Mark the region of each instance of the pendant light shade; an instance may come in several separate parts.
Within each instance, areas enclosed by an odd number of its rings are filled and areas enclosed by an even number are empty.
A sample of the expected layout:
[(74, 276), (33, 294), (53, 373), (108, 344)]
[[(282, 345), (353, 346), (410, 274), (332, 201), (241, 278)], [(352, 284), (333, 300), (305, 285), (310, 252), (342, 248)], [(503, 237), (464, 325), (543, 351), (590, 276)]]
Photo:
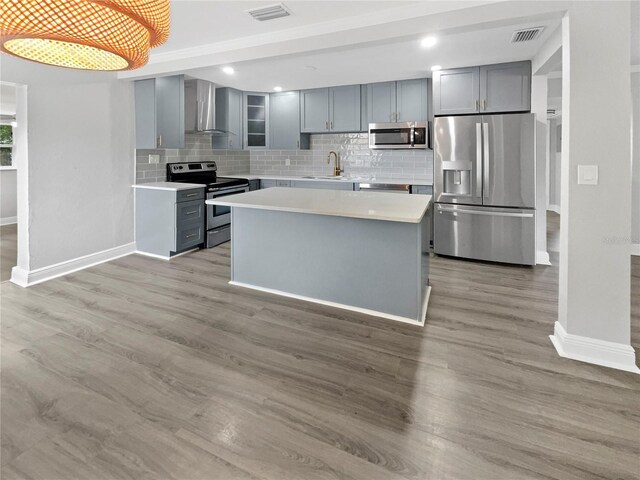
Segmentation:
[(123, 70), (139, 68), (147, 63), (150, 49), (165, 42), (169, 34), (169, 0), (0, 0), (0, 51), (41, 63), (79, 69), (96, 70)]

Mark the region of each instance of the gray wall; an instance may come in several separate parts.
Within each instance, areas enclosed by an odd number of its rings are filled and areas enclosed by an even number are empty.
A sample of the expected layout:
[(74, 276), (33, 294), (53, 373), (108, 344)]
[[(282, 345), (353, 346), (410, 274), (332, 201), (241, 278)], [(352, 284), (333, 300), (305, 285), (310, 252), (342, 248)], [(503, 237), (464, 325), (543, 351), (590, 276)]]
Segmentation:
[(8, 223), (15, 223), (13, 222), (9, 222), (9, 219), (17, 216), (16, 176), (17, 172), (16, 170), (0, 170), (0, 218), (3, 224)]
[[(199, 162), (215, 161), (218, 167), (218, 175), (248, 173), (250, 168), (250, 152), (243, 150), (236, 151), (228, 150), (211, 150), (211, 136), (205, 135), (185, 134), (185, 149), (177, 149), (147, 150), (142, 149), (136, 150), (136, 183), (140, 184), (166, 180), (166, 163), (181, 162)], [(160, 164), (149, 164), (149, 154), (155, 154), (160, 155)]]
[[(351, 134), (317, 134), (311, 136), (311, 150), (251, 150), (251, 174), (276, 175), (301, 175), (305, 174), (324, 175), (332, 174), (332, 165), (327, 165), (327, 155), (332, 149), (340, 154), (345, 174), (367, 178), (371, 177), (384, 178), (402, 178), (420, 180), (433, 180), (433, 150), (417, 150), (413, 151), (397, 150), (388, 151), (378, 150), (370, 150), (368, 146), (368, 133), (353, 133)], [(287, 157), (290, 165), (286, 165)]]
[(632, 243), (636, 244), (636, 252), (640, 247), (640, 72), (631, 74), (632, 104), (632, 117), (633, 133), (632, 156), (632, 215)]
[(132, 184), (134, 180), (134, 131), (133, 86), (131, 82), (117, 81), (115, 73), (95, 73), (52, 67), (3, 56), (3, 80), (27, 86), (25, 110), (18, 105), (18, 116), (23, 112), (26, 118), (18, 118), (17, 122), (27, 121), (27, 151), (18, 166), (18, 186), (26, 192), (27, 211), (19, 209), (19, 221), (25, 230), (18, 236), (28, 241), (28, 252), (19, 253), (19, 268), (33, 270), (131, 243), (134, 239), (134, 205)]

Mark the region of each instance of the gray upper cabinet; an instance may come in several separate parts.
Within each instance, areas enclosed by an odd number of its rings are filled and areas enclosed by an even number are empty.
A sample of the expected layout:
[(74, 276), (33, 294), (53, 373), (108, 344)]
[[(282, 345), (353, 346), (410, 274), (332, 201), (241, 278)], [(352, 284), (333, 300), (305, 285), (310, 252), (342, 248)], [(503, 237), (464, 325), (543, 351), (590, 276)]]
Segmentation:
[(347, 86), (334, 87), (329, 89), (329, 130), (332, 132), (358, 132), (360, 129), (361, 113), (360, 96), (360, 85), (351, 85)]
[(267, 120), (269, 116), (269, 94), (265, 93), (244, 92), (244, 143), (245, 149), (262, 149), (269, 148), (268, 142), (269, 136), (269, 126)]
[(269, 106), (269, 143), (271, 149), (283, 149), (287, 150), (304, 149), (309, 149), (309, 135), (301, 133), (300, 122), (300, 93), (296, 91), (291, 92), (270, 93)]
[(310, 133), (319, 132), (325, 132), (329, 130), (329, 88), (319, 88), (321, 89), (304, 90), (300, 92), (301, 118), (301, 131)]
[(427, 121), (427, 79), (416, 79), (414, 80), (405, 80), (396, 82), (396, 115), (397, 121), (403, 122), (412, 121)]
[(531, 95), (530, 91), (531, 79), (531, 63), (527, 61), (484, 66), (480, 67), (480, 109), (481, 113), (530, 111)]
[(223, 134), (214, 134), (212, 137), (212, 147), (215, 149), (221, 149), (238, 150), (243, 148), (242, 109), (242, 92), (232, 88), (217, 88), (215, 92), (216, 104), (216, 110), (215, 114), (216, 122), (216, 128), (229, 133)]
[(340, 132), (358, 132), (361, 128), (361, 94), (359, 85), (350, 85), (328, 88), (306, 90), (300, 91), (300, 107), (301, 131), (305, 133)]
[(185, 129), (184, 116), (184, 75), (178, 75), (135, 81), (136, 148), (141, 149), (172, 148), (170, 149), (184, 148), (184, 133)]
[(383, 82), (366, 85), (367, 111), (367, 117), (368, 123), (382, 123), (416, 121), (427, 121), (427, 79), (415, 79), (392, 82)]
[(367, 113), (368, 123), (387, 123), (395, 121), (396, 101), (396, 82), (382, 82), (382, 83), (367, 84)]
[(436, 71), (433, 77), (433, 98), (435, 115), (448, 115), (505, 112), (521, 112), (530, 111), (531, 62), (527, 61), (510, 63)]
[(480, 90), (479, 71), (479, 67), (472, 67), (468, 68), (462, 68), (436, 71), (433, 75), (433, 91), (434, 115), (449, 115), (479, 113), (479, 107)]

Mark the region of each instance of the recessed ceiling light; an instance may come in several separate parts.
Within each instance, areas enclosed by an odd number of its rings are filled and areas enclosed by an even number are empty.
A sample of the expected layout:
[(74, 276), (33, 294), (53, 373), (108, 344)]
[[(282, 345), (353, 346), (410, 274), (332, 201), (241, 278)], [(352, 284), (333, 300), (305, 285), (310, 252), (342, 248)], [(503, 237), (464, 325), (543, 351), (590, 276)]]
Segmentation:
[(283, 88), (279, 86), (275, 86), (273, 89), (275, 90), (273, 91), (280, 92), (284, 89)]
[(222, 70), (225, 74), (231, 75), (235, 73), (235, 71), (233, 67), (227, 66), (225, 67), (223, 67)]
[(433, 47), (437, 42), (437, 38), (433, 36), (428, 36), (430, 37), (425, 37), (421, 42), (422, 47), (429, 48), (429, 47)]
[(438, 71), (442, 69), (442, 66), (438, 65), (435, 65), (431, 67), (431, 71)]

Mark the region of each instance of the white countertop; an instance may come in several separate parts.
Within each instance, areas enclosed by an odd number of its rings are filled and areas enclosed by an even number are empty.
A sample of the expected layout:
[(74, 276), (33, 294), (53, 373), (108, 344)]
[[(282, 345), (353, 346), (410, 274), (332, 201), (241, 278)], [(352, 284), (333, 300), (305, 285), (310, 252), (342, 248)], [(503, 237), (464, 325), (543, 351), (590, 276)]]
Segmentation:
[(207, 186), (203, 184), (197, 184), (174, 182), (156, 182), (154, 183), (136, 184), (132, 186), (136, 188), (163, 190), (176, 191), (190, 189), (199, 188), (203, 188)]
[(357, 177), (342, 177), (338, 179), (322, 178), (306, 178), (302, 176), (269, 175), (249, 174), (235, 174), (233, 175), (220, 175), (222, 176), (232, 178), (244, 178), (248, 180), (258, 180), (262, 179), (267, 180), (309, 181), (314, 182), (324, 181), (329, 182), (367, 183), (388, 184), (395, 184), (424, 185), (431, 186), (434, 182), (430, 180), (416, 180), (397, 178), (379, 178)]
[(274, 187), (240, 194), (226, 196), (216, 199), (206, 200), (207, 204), (312, 214), (325, 215), (409, 223), (419, 223), (428, 209), (432, 197), (428, 195), (408, 195), (380, 192), (284, 188)]

